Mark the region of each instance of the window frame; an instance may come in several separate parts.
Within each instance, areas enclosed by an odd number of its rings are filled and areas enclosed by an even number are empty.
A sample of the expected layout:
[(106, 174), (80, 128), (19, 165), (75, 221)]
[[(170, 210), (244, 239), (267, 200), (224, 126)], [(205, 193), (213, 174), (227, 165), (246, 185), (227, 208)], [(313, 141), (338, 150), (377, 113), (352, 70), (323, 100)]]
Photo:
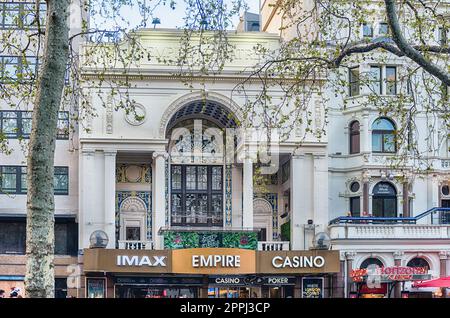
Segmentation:
[[(398, 77), (397, 66), (387, 65), (385, 66), (384, 67), (384, 72), (385, 90), (384, 94), (387, 95), (391, 96), (395, 96), (398, 94), (397, 85), (398, 81)], [(393, 81), (388, 79), (388, 77), (387, 73), (388, 69), (393, 69), (394, 71), (394, 79)], [(392, 93), (388, 92), (388, 86), (393, 84), (394, 92)]]
[[(19, 30), (24, 29), (31, 30), (35, 30), (38, 28), (37, 24), (25, 25), (25, 18), (29, 12), (35, 12), (36, 8), (32, 11), (26, 10), (31, 6), (35, 7), (35, 2), (6, 1), (8, 2), (0, 2), (0, 30)], [(40, 2), (40, 6), (39, 10), (41, 23), (41, 27), (46, 24), (47, 6), (45, 2)], [(6, 16), (6, 12), (16, 12), (13, 17), (18, 19), (18, 23), (8, 24), (5, 23)], [(17, 9), (8, 8), (8, 7), (16, 5)]]
[[(13, 194), (22, 195), (27, 194), (27, 189), (24, 188), (22, 182), (22, 177), (27, 174), (23, 172), (24, 167), (26, 171), (27, 166), (9, 165), (0, 165), (0, 194)], [(6, 192), (2, 187), (3, 169), (6, 168), (15, 168), (16, 184), (15, 190), (8, 189)], [(67, 174), (54, 174), (54, 179), (56, 175), (67, 175), (67, 189), (62, 190), (54, 189), (54, 195), (69, 195), (70, 182), (69, 175), (69, 166), (54, 166), (55, 172), (59, 169), (64, 169)], [(13, 173), (8, 173), (11, 174)]]
[[(4, 134), (7, 139), (29, 139), (30, 137), (31, 131), (26, 133), (24, 131), (24, 127), (23, 120), (32, 120), (32, 111), (18, 110), (0, 110), (0, 134)], [(68, 140), (70, 136), (70, 115), (68, 111), (59, 111), (58, 113), (57, 126), (62, 122), (67, 122), (67, 132), (64, 134), (59, 134), (57, 131), (56, 140)], [(15, 119), (16, 123), (15, 125), (16, 133), (3, 133), (3, 118), (4, 120), (3, 113), (14, 113), (15, 117), (10, 119)], [(67, 118), (62, 117), (61, 113), (67, 114)], [(25, 114), (30, 114), (30, 117), (25, 117)]]
[[(171, 179), (170, 186), (171, 192), (170, 196), (171, 212), (171, 225), (176, 226), (185, 226), (208, 227), (214, 226), (221, 227), (223, 226), (223, 213), (224, 169), (224, 165), (206, 165), (184, 164), (172, 164), (170, 170)], [(189, 195), (207, 195), (207, 209), (206, 214), (207, 218), (206, 222), (200, 222), (198, 217), (193, 217), (197, 220), (194, 222), (187, 222), (187, 219), (192, 218), (187, 215), (187, 207), (186, 202)], [(221, 171), (221, 189), (217, 190), (213, 189), (212, 180), (212, 171), (214, 167), (220, 167)], [(187, 176), (186, 169), (188, 167), (195, 167), (196, 172), (195, 179), (195, 189), (187, 189)], [(199, 167), (207, 167), (207, 185), (206, 189), (199, 189), (198, 186), (199, 175), (198, 170)], [(213, 218), (217, 216), (213, 212), (213, 196), (217, 196), (217, 195), (221, 197), (220, 204), (221, 209), (220, 222), (213, 222)], [(174, 188), (172, 181), (172, 172), (175, 167), (181, 167), (181, 188)], [(181, 216), (176, 216), (182, 221), (178, 222), (174, 222), (173, 207), (174, 207), (173, 200), (174, 195), (180, 195), (180, 208)]]
[[(349, 125), (349, 153), (352, 154), (356, 154), (360, 153), (360, 143), (361, 139), (360, 138), (361, 134), (360, 129), (360, 124), (358, 120), (353, 120)], [(357, 137), (357, 149), (354, 149), (354, 144), (353, 142), (355, 137)], [(356, 132), (353, 128), (353, 127), (356, 123), (358, 126), (358, 128)]]
[[(357, 67), (353, 67), (349, 68), (348, 74), (349, 92), (349, 96), (351, 97), (358, 96), (361, 94), (361, 90), (360, 75), (361, 75), (359, 66), (355, 66)], [(353, 73), (354, 70), (357, 70), (358, 75), (356, 77)], [(357, 92), (355, 93), (353, 92), (353, 88), (356, 87), (357, 87)], [(355, 77), (356, 79), (353, 78)]]
[[(396, 133), (395, 135), (396, 130), (396, 126), (394, 122), (388, 118), (384, 117), (379, 117), (373, 121), (372, 126), (373, 127), (373, 124), (377, 121), (383, 119), (388, 121), (392, 124), (394, 128), (393, 130), (379, 129), (373, 129), (372, 127), (371, 135), (372, 133), (372, 143), (371, 141), (372, 149), (372, 153), (384, 153), (393, 154), (397, 153), (397, 146)], [(389, 136), (392, 135), (394, 143), (394, 147), (393, 151), (387, 151), (386, 149), (385, 136)], [(381, 150), (374, 150), (374, 146), (373, 137), (375, 135), (377, 135), (381, 136)]]

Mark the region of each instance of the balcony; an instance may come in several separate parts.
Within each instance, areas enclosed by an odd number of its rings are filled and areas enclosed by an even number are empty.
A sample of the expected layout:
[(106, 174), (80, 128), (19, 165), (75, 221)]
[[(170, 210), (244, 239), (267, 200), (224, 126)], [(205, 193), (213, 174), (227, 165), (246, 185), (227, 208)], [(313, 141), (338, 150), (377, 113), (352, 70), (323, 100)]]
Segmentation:
[(290, 249), (290, 242), (286, 241), (259, 241), (258, 243), (257, 250), (260, 251), (289, 251)]
[(152, 250), (153, 248), (153, 242), (149, 241), (126, 241), (120, 240), (118, 241), (119, 247), (119, 249), (136, 250)]
[(350, 224), (348, 223), (344, 225), (333, 225), (329, 226), (330, 237), (332, 240), (343, 239), (450, 239), (450, 225), (429, 225), (407, 224), (388, 224), (384, 225), (378, 224)]

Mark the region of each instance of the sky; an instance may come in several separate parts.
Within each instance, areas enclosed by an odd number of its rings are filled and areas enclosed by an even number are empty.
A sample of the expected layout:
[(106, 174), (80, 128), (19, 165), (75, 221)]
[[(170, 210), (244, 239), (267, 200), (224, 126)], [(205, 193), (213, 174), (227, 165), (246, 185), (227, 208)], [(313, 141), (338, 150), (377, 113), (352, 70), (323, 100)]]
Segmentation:
[[(178, 0), (175, 10), (171, 9), (168, 5), (158, 5), (153, 12), (153, 17), (158, 18), (162, 24), (156, 25), (156, 28), (178, 28), (183, 26), (183, 18), (185, 14), (184, 0)], [(131, 23), (130, 27), (134, 27), (133, 22), (139, 23), (142, 19), (136, 8), (127, 7), (127, 8), (120, 10), (120, 16), (122, 17), (116, 19), (115, 22), (108, 20), (108, 21), (95, 16), (91, 18), (91, 26), (93, 24), (102, 29), (114, 29), (114, 26), (118, 24), (122, 26), (126, 23), (124, 21), (130, 21)], [(249, 8), (248, 12), (259, 13), (259, 0), (246, 0)], [(150, 28), (154, 27), (152, 23), (152, 19), (150, 16), (146, 27)], [(233, 30), (239, 21), (239, 17), (235, 17)], [(147, 0), (151, 6), (159, 0)], [(230, 2), (230, 0), (223, 0), (226, 2)]]

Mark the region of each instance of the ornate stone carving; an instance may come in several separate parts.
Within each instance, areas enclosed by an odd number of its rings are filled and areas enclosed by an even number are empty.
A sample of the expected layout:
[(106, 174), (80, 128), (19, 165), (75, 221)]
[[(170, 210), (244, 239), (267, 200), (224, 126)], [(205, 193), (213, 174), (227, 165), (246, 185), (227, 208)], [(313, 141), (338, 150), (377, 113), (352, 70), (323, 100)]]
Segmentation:
[(133, 196), (125, 199), (122, 203), (120, 207), (120, 211), (123, 212), (141, 212), (146, 213), (147, 209), (145, 202), (141, 199), (137, 197)]
[(113, 115), (114, 109), (113, 111), (112, 96), (110, 95), (109, 94), (107, 98), (106, 109), (106, 134), (112, 134), (113, 132)]
[(129, 113), (125, 113), (125, 121), (131, 125), (136, 126), (142, 125), (145, 121), (147, 117), (146, 114), (146, 110), (144, 106), (140, 104), (133, 104), (132, 108)]

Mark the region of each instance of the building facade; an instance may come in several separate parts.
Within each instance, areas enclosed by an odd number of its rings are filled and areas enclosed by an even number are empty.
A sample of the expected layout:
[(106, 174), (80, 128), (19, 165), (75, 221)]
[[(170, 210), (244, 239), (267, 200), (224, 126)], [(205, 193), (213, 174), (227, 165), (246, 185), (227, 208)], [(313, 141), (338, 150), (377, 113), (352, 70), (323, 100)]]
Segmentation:
[[(254, 135), (240, 135), (239, 127), (258, 128), (258, 117), (249, 123), (243, 113), (244, 106), (262, 87), (257, 81), (250, 82), (246, 94), (235, 92), (235, 86), (249, 75), (245, 71), (261, 61), (252, 48), (257, 44), (275, 51), (292, 33), (277, 34), (281, 21), (270, 1), (262, 3), (261, 32), (239, 32), (228, 37), (234, 47), (234, 57), (218, 75), (179, 77), (177, 66), (161, 60), (176, 58), (182, 32), (174, 30), (141, 30), (135, 34), (150, 54), (135, 62), (123, 73), (124, 65), (100, 66), (102, 77), (130, 83), (115, 92), (100, 79), (94, 53), (84, 54), (80, 64), (84, 97), (94, 111), (79, 108), (81, 120), (76, 131), (68, 129), (70, 116), (61, 111), (61, 136), (56, 145), (55, 174), (56, 285), (61, 294), (79, 297), (349, 297), (357, 293), (361, 296), (400, 297), (402, 291), (414, 292), (411, 283), (390, 278), (374, 289), (356, 275), (373, 264), (385, 269), (400, 267), (426, 268), (425, 277), (446, 277), (450, 270), (449, 252), (450, 232), (448, 210), (450, 200), (449, 187), (450, 155), (447, 143), (428, 155), (434, 167), (428, 174), (417, 176), (413, 164), (392, 168), (388, 160), (398, 153), (390, 142), (399, 124), (394, 116), (380, 116), (377, 107), (365, 107), (368, 93), (348, 77), (349, 93), (335, 98), (332, 90), (327, 105), (314, 95), (306, 109), (314, 117), (312, 131), (326, 125), (327, 133), (319, 138), (299, 124), (279, 143), (272, 161), (278, 168), (261, 176), (257, 155), (260, 145)], [(27, 135), (28, 112), (11, 110), (4, 104), (1, 113), (2, 129), (15, 153), (0, 156), (2, 191), (0, 198), (0, 289), (23, 285), (25, 239), (26, 187), (23, 183), (26, 164), (19, 137)], [(396, 92), (405, 88), (396, 76), (407, 61), (398, 58), (382, 64), (374, 61), (353, 65), (352, 72), (363, 72), (376, 66), (381, 77), (395, 79), (382, 84), (380, 93), (395, 98)], [(133, 101), (131, 112), (117, 106), (125, 93)], [(426, 131), (429, 124), (425, 116), (418, 121), (418, 130)], [(79, 49), (83, 54), (99, 46), (88, 42)], [(329, 236), (329, 245), (316, 242), (322, 232)], [(282, 96), (284, 92), (273, 90), (272, 96)]]

